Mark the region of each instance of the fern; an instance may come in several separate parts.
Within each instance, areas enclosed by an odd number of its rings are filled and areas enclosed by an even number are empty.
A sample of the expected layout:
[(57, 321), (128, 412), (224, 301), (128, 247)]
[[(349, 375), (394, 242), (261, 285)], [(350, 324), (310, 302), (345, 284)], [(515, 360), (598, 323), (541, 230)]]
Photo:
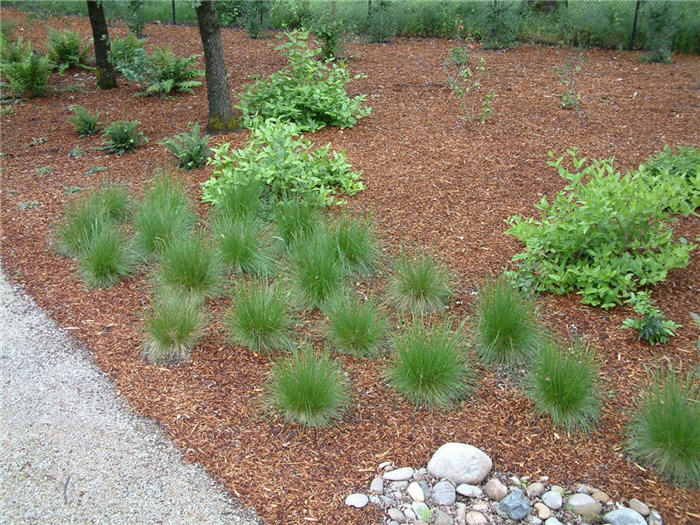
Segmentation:
[(69, 68), (78, 67), (86, 68), (89, 57), (91, 39), (82, 41), (78, 32), (67, 30), (57, 31), (49, 26), (49, 31), (47, 39), (48, 55), (49, 60), (52, 66), (62, 72)]
[(2, 65), (2, 73), (9, 83), (8, 86), (11, 92), (16, 95), (31, 98), (42, 95), (46, 92), (49, 69), (49, 60), (47, 57), (35, 52), (32, 52), (20, 61)]
[(200, 127), (198, 123), (191, 124), (190, 132), (183, 132), (164, 139), (159, 143), (166, 147), (169, 151), (178, 161), (178, 167), (190, 170), (201, 167), (205, 164), (210, 153), (207, 143), (209, 138), (208, 135), (200, 136)]

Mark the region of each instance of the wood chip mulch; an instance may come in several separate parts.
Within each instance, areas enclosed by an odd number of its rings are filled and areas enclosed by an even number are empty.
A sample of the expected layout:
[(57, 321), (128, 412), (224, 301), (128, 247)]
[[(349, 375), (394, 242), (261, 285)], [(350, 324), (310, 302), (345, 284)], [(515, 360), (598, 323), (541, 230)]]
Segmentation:
[[(347, 493), (366, 489), (380, 462), (388, 459), (399, 465), (424, 466), (433, 451), (446, 441), (462, 441), (486, 450), (498, 469), (522, 475), (547, 475), (556, 484), (582, 482), (601, 487), (617, 500), (639, 497), (661, 512), (667, 523), (698, 523), (700, 491), (673, 487), (622, 455), (623, 428), (635, 398), (647, 384), (646, 367), (665, 361), (691, 368), (699, 361), (690, 311), (700, 312), (700, 257), (694, 252), (689, 267), (673, 271), (653, 293), (668, 317), (684, 325), (670, 344), (653, 348), (636, 341), (633, 331), (618, 329), (631, 310), (623, 306), (607, 312), (581, 305), (577, 296), (545, 296), (539, 301), (544, 322), (562, 336), (586, 335), (601, 365), (604, 413), (598, 429), (589, 436), (567, 435), (536, 414), (517, 386), (484, 370), (476, 393), (454, 410), (421, 411), (403, 401), (382, 380), (383, 361), (342, 358), (353, 383), (354, 404), (338, 426), (309, 430), (269, 415), (261, 399), (270, 366), (267, 358), (227, 344), (216, 322), (187, 364), (171, 368), (145, 364), (140, 358), (141, 314), (148, 301), (146, 275), (139, 275), (108, 290), (86, 291), (77, 277), (74, 262), (55, 255), (50, 246), (51, 229), (60, 216), (68, 186), (94, 187), (106, 175), (127, 185), (137, 197), (156, 167), (172, 164), (159, 140), (207, 117), (204, 86), (193, 95), (163, 100), (132, 97), (139, 89), (122, 81), (118, 90), (98, 92), (92, 71), (73, 70), (50, 78), (52, 90), (47, 96), (13, 105), (13, 114), (2, 116), (2, 270), (25, 289), (66, 329), (90, 346), (98, 365), (109, 374), (135, 411), (157, 420), (190, 461), (197, 461), (269, 523), (373, 523), (380, 518), (372, 509), (352, 510), (342, 504)], [(454, 41), (435, 39), (398, 39), (389, 45), (357, 44), (351, 47), (350, 69), (369, 76), (350, 85), (353, 92), (366, 93), (374, 113), (350, 130), (326, 129), (313, 135), (314, 142), (344, 149), (353, 165), (363, 171), (368, 189), (349, 200), (352, 209), (371, 211), (389, 253), (408, 243), (428, 247), (449, 263), (461, 280), (453, 310), (462, 317), (469, 314), (474, 288), (486, 275), (499, 272), (522, 247), (506, 234), (504, 219), (514, 214), (534, 215), (534, 203), (562, 188), (565, 182), (546, 163), (548, 149), (560, 154), (573, 145), (592, 158), (615, 157), (622, 169), (630, 169), (666, 145), (700, 143), (698, 56), (675, 56), (672, 65), (643, 64), (638, 53), (587, 49), (577, 85), (582, 93), (581, 112), (560, 109), (561, 88), (551, 68), (563, 62), (567, 50), (525, 45), (506, 52), (480, 51), (491, 74), (485, 89), (496, 89), (495, 115), (490, 123), (467, 126), (458, 117), (459, 105), (448, 89), (441, 65)], [(101, 138), (78, 139), (66, 117), (73, 103), (103, 111), (103, 120), (138, 119), (150, 141), (145, 147), (121, 157), (94, 150)], [(267, 74), (283, 66), (283, 60), (270, 46), (274, 39), (250, 40), (242, 30), (223, 31), (232, 90), (237, 93), (251, 74)], [(47, 25), (77, 29), (86, 37), (91, 34), (87, 18), (27, 19), (21, 12), (3, 9), (3, 19), (16, 19), (15, 35), (43, 44)], [(171, 44), (178, 55), (202, 51), (196, 27), (148, 25), (145, 29), (151, 43)], [(677, 231), (691, 240), (700, 236), (700, 221), (690, 217), (677, 222)], [(211, 170), (205, 167), (186, 176), (193, 200)], [(247, 132), (216, 137), (214, 142), (244, 143)], [(108, 172), (85, 175), (93, 166), (107, 166)], [(82, 157), (67, 156), (77, 145), (85, 149)], [(124, 26), (111, 26), (111, 34), (125, 35)], [(37, 200), (38, 206), (21, 209), (23, 203)], [(51, 174), (36, 172), (51, 165)]]

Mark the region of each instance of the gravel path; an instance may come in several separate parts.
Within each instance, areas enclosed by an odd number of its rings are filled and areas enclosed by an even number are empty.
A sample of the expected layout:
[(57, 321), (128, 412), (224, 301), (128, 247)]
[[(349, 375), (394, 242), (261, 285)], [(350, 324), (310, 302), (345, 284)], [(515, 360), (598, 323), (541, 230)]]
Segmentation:
[(0, 270), (0, 523), (205, 523), (258, 524), (253, 510), (243, 507), (223, 491), (199, 466), (185, 463), (178, 451), (154, 422), (135, 415), (116, 391), (112, 383), (93, 363), (88, 351), (64, 333), (30, 300), (8, 283)]

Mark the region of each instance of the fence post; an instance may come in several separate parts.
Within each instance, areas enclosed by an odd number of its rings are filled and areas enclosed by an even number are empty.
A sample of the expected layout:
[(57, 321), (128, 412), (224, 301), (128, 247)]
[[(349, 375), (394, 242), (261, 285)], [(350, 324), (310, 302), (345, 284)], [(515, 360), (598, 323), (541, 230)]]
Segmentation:
[(634, 44), (636, 35), (638, 19), (638, 14), (641, 2), (641, 0), (637, 0), (636, 2), (634, 16), (632, 32), (630, 40), (629, 48), (631, 51), (634, 47)]

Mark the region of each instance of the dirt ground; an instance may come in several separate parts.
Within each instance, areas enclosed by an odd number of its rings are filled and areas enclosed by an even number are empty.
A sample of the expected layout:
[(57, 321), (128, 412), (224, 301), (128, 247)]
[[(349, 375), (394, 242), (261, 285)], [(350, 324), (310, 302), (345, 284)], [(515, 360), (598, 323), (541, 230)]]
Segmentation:
[[(698, 523), (700, 491), (672, 487), (622, 454), (623, 428), (635, 398), (647, 383), (646, 367), (663, 360), (692, 367), (699, 361), (689, 311), (700, 312), (700, 257), (694, 252), (689, 267), (673, 271), (653, 295), (669, 318), (684, 325), (670, 344), (653, 348), (636, 341), (633, 331), (618, 329), (631, 310), (622, 306), (607, 312), (580, 304), (578, 296), (544, 296), (538, 301), (544, 323), (562, 336), (587, 336), (600, 364), (604, 412), (597, 431), (589, 435), (568, 435), (537, 415), (516, 384), (480, 367), (479, 387), (454, 410), (419, 410), (402, 400), (381, 378), (386, 360), (342, 359), (353, 385), (353, 406), (338, 425), (319, 430), (286, 423), (265, 411), (261, 397), (271, 364), (266, 357), (226, 343), (220, 323), (215, 321), (188, 363), (177, 367), (149, 365), (140, 360), (142, 310), (148, 302), (146, 272), (107, 290), (86, 291), (76, 276), (74, 262), (57, 256), (50, 247), (51, 229), (60, 216), (68, 186), (93, 187), (105, 176), (126, 184), (137, 197), (155, 168), (173, 164), (159, 140), (207, 118), (205, 86), (192, 94), (164, 100), (132, 97), (140, 89), (121, 80), (118, 90), (97, 91), (93, 72), (75, 70), (51, 75), (49, 95), (13, 105), (13, 113), (2, 117), (2, 265), (12, 280), (20, 284), (64, 327), (89, 344), (100, 367), (109, 373), (134, 410), (157, 420), (190, 460), (199, 461), (237, 497), (254, 507), (268, 523), (372, 523), (379, 519), (372, 509), (352, 510), (342, 504), (347, 493), (366, 489), (380, 462), (388, 459), (399, 465), (425, 465), (433, 451), (445, 441), (463, 441), (486, 450), (498, 469), (524, 475), (548, 475), (554, 484), (583, 482), (603, 488), (616, 500), (638, 497), (660, 510), (667, 523)], [(352, 93), (366, 93), (374, 112), (350, 130), (324, 129), (310, 139), (345, 151), (354, 167), (363, 170), (367, 189), (349, 200), (351, 209), (370, 211), (387, 252), (395, 253), (402, 244), (428, 247), (448, 263), (460, 279), (452, 310), (459, 317), (469, 316), (476, 285), (489, 274), (498, 273), (522, 247), (514, 238), (504, 235), (506, 218), (514, 214), (534, 215), (534, 203), (564, 187), (563, 180), (546, 163), (548, 149), (560, 154), (573, 145), (594, 159), (614, 156), (622, 169), (630, 169), (666, 145), (700, 143), (700, 57), (675, 55), (672, 65), (642, 64), (639, 53), (587, 50), (577, 85), (582, 94), (580, 112), (560, 108), (561, 87), (551, 68), (562, 63), (568, 50), (524, 45), (505, 52), (480, 51), (491, 74), (484, 87), (497, 92), (492, 121), (467, 125), (458, 118), (459, 104), (446, 85), (442, 63), (454, 41), (435, 39), (398, 39), (389, 44), (350, 45), (350, 69), (368, 76), (350, 85)], [(103, 111), (102, 120), (138, 119), (150, 141), (145, 147), (121, 157), (95, 150), (101, 137), (78, 138), (66, 118), (70, 106), (76, 104)], [(272, 48), (273, 38), (250, 40), (242, 30), (223, 30), (231, 87), (235, 94), (253, 73), (267, 74), (283, 66), (283, 59)], [(27, 19), (20, 12), (3, 9), (1, 16), (19, 21), (14, 33), (42, 46), (48, 25), (78, 29), (87, 37), (91, 34), (87, 18)], [(171, 45), (177, 54), (201, 53), (201, 41), (195, 27), (147, 25), (148, 42)], [(205, 167), (187, 174), (187, 186), (194, 200), (211, 170)], [(700, 220), (690, 217), (677, 222), (676, 231), (687, 238), (700, 237)], [(245, 143), (247, 131), (214, 137), (213, 142)], [(125, 35), (125, 26), (110, 26), (111, 35)], [(79, 145), (85, 153), (74, 159), (67, 154)], [(228, 305), (224, 298), (210, 306), (219, 312)], [(107, 172), (85, 174), (93, 166), (106, 166)]]

